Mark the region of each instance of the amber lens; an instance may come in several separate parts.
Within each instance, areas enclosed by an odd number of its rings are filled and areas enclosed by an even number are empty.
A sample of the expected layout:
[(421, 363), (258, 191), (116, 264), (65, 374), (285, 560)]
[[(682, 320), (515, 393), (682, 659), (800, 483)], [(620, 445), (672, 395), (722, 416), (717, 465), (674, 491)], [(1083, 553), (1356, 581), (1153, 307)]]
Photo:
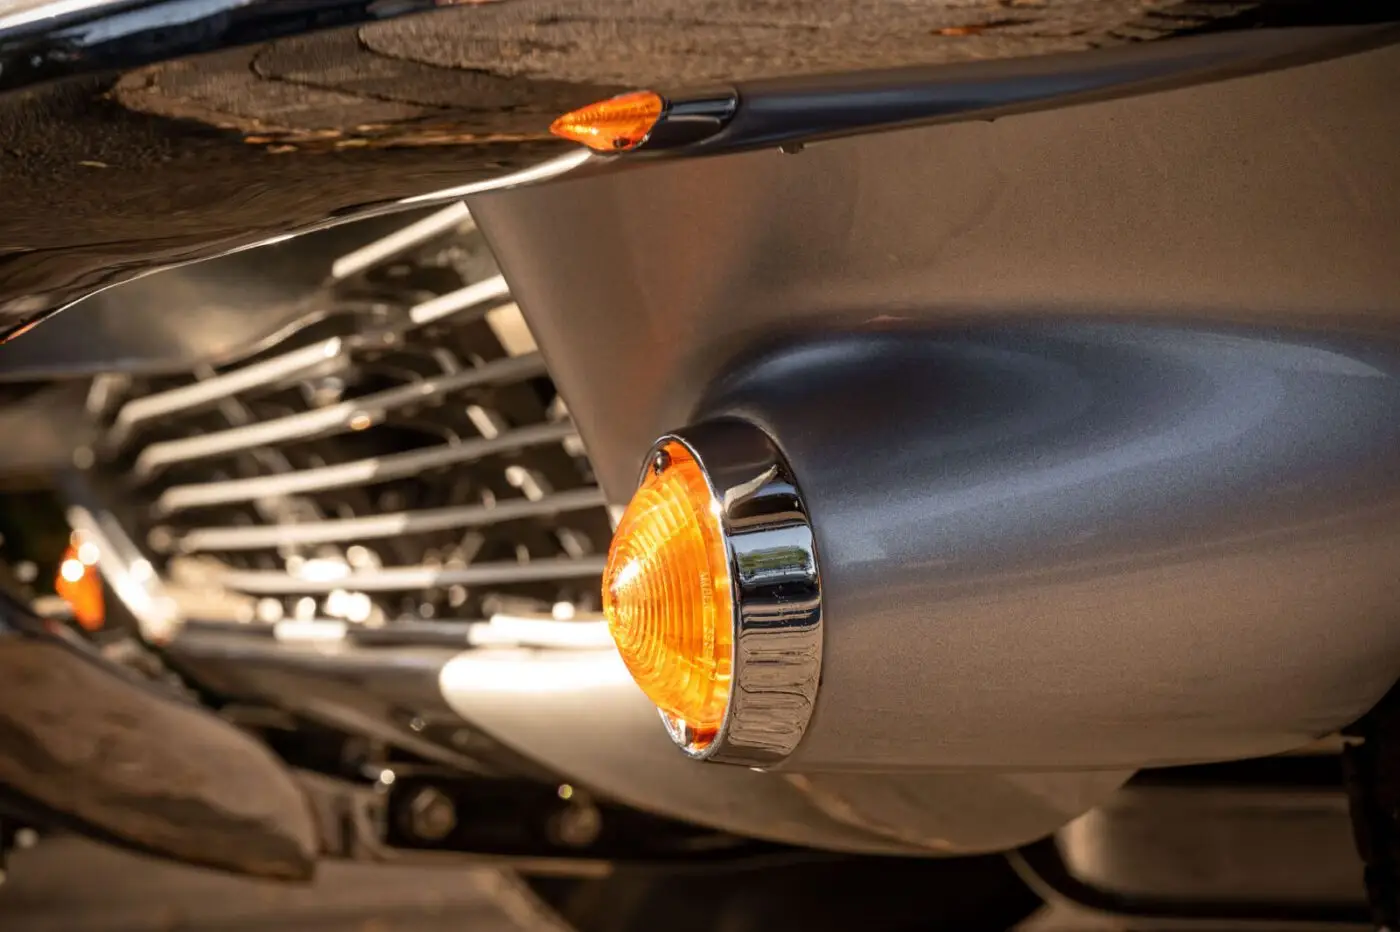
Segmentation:
[(649, 135), (665, 109), (665, 102), (658, 94), (647, 91), (626, 94), (593, 104), (560, 117), (552, 123), (550, 130), (553, 134), (585, 145), (594, 150), (608, 152), (628, 151), (641, 144)]
[(56, 594), (68, 604), (74, 618), (85, 630), (96, 631), (103, 627), (105, 620), (105, 609), (102, 582), (97, 568), (81, 558), (89, 555), (83, 549), (96, 546), (88, 544), (82, 547), (70, 546), (65, 553), (54, 582)]
[(658, 708), (689, 728), (692, 744), (701, 748), (712, 740), (722, 724), (728, 702), (732, 663), (733, 611), (727, 555), (716, 507), (700, 464), (685, 446), (672, 440), (661, 447), (616, 529), (603, 580), (603, 609), (623, 659), (638, 684)]

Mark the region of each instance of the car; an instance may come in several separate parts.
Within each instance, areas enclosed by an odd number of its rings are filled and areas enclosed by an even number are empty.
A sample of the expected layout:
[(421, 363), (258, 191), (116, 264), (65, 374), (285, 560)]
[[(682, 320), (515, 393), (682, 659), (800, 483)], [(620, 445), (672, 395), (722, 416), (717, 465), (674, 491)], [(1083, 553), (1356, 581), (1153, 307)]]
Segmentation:
[(0, 5), (0, 565), (0, 852), (22, 832), (65, 830), (177, 862), (299, 883), (327, 859), (422, 865), (483, 860), (516, 870), (543, 907), (580, 929), (1009, 929), (1049, 901), (1134, 925), (1398, 924), (1400, 485), (1400, 162), (1395, 13), (1382, 3), (1340, 2), (737, 3), (364, 0), (43, 0)]

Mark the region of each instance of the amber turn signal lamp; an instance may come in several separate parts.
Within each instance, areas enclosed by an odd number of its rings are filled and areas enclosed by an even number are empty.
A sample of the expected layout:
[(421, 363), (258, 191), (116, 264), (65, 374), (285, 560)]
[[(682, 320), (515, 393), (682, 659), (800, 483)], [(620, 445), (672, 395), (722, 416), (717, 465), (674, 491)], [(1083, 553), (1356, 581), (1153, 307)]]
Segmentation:
[(666, 102), (658, 95), (648, 90), (625, 94), (592, 104), (559, 117), (550, 125), (550, 133), (580, 143), (598, 152), (624, 152), (634, 149), (645, 141), (665, 112)]
[(84, 543), (76, 546), (70, 545), (65, 552), (55, 579), (55, 592), (69, 607), (74, 618), (83, 629), (96, 632), (105, 624), (105, 609), (102, 582), (96, 563), (96, 544)]
[(815, 703), (821, 668), (822, 600), (813, 533), (795, 478), (772, 438), (755, 425), (735, 418), (706, 422), (661, 438), (649, 452), (636, 493), (619, 520), (604, 572), (602, 600), (605, 617), (625, 665), (645, 695), (656, 705), (672, 741), (693, 758), (763, 767), (781, 762), (794, 750), (804, 734)]
[(727, 709), (732, 658), (734, 614), (727, 555), (717, 508), (705, 474), (692, 453), (680, 442), (670, 441), (653, 451), (642, 481), (616, 530), (603, 578), (603, 608), (611, 630), (626, 665), (645, 694), (697, 748), (706, 746), (720, 730)]

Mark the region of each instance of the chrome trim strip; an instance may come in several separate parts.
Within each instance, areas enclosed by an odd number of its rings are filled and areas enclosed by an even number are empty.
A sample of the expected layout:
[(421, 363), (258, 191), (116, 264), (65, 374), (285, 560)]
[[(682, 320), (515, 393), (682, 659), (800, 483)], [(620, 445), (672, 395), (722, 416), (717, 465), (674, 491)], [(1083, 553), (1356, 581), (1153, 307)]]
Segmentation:
[(184, 553), (207, 551), (235, 551), (278, 547), (282, 545), (302, 545), (384, 538), (405, 534), (490, 525), (530, 517), (552, 515), (606, 505), (605, 495), (596, 487), (557, 493), (536, 501), (507, 499), (491, 505), (463, 506), (389, 513), (364, 517), (303, 523), (244, 527), (205, 527), (192, 529), (179, 537), (174, 549)]
[(496, 453), (541, 444), (560, 442), (577, 434), (571, 422), (538, 425), (512, 431), (491, 439), (475, 440), (289, 473), (226, 481), (173, 486), (161, 494), (153, 506), (157, 514), (164, 515), (195, 507), (233, 503), (380, 482), (412, 475), (424, 470), (476, 460)]
[(576, 168), (591, 160), (592, 152), (581, 147), (535, 166), (496, 178), (472, 183), (402, 199), (396, 202), (396, 207), (410, 207), (464, 198), (472, 195), (520, 185), (536, 183), (552, 179)]
[(188, 385), (149, 395), (127, 402), (116, 415), (110, 437), (110, 443), (120, 443), (132, 427), (144, 421), (182, 411), (231, 396), (255, 387), (289, 377), (339, 356), (345, 350), (345, 342), (337, 336), (258, 363)]
[(334, 578), (306, 578), (280, 571), (222, 570), (216, 576), (218, 583), (226, 587), (251, 594), (268, 595), (310, 593), (328, 593), (337, 589), (364, 592), (413, 590), (452, 585), (504, 584), (556, 579), (567, 579), (601, 575), (605, 560), (600, 556), (581, 559), (554, 558), (535, 560), (526, 563), (506, 562), (485, 563), (459, 568), (414, 566), (350, 573)]
[(38, 0), (25, 5), (6, 4), (15, 12), (8, 12), (4, 9), (0, 9), (0, 33), (37, 23), (47, 19), (55, 19), (75, 14), (97, 12), (104, 6), (112, 6), (123, 0)]
[(542, 356), (534, 354), (501, 359), (461, 372), (426, 379), (353, 400), (257, 423), (177, 440), (154, 443), (144, 449), (135, 460), (133, 472), (138, 479), (149, 478), (156, 470), (164, 466), (352, 429), (363, 418), (367, 427), (389, 411), (430, 397), (485, 383), (515, 381), (543, 374), (546, 370)]
[(703, 746), (684, 723), (661, 714), (671, 737), (690, 757), (762, 768), (774, 766), (791, 754), (803, 737), (814, 707), (821, 673), (823, 629), (821, 586), (812, 525), (791, 470), (773, 440), (755, 425), (730, 418), (694, 426), (661, 439), (653, 449), (647, 468), (665, 468), (663, 446), (674, 441), (688, 448), (702, 468), (717, 506), (730, 564), (731, 590), (735, 612), (730, 695), (725, 720), (716, 736)]
[(503, 276), (497, 275), (430, 299), (410, 308), (409, 317), (414, 325), (422, 326), (463, 310), (490, 301), (510, 297), (510, 290)]
[(155, 264), (132, 272), (128, 277), (96, 286), (77, 297), (67, 296), (55, 298), (56, 303), (41, 302), (36, 305), (36, 320), (49, 316), (115, 286), (165, 270), (283, 242), (293, 237), (328, 229), (358, 220), (391, 215), (411, 208), (446, 205), (472, 195), (548, 181), (566, 174), (590, 161), (592, 153), (583, 147), (524, 170), (481, 181), (381, 203), (306, 224), (290, 232), (278, 234), (254, 241), (200, 253), (197, 257)]
[(346, 254), (333, 262), (330, 275), (332, 280), (341, 280), (352, 276), (382, 261), (394, 257), (460, 225), (473, 225), (470, 213), (465, 204), (459, 202), (451, 205), (397, 231)]

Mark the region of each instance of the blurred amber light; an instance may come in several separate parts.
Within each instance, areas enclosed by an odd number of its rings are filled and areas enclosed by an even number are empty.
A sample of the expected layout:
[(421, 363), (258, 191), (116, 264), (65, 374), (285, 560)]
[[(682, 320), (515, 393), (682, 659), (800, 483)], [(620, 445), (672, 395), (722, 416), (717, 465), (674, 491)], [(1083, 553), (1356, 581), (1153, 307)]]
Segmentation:
[(600, 152), (621, 152), (633, 149), (646, 140), (665, 110), (665, 101), (658, 95), (648, 90), (626, 94), (592, 104), (559, 117), (551, 124), (550, 133), (574, 141)]
[(688, 728), (693, 746), (704, 747), (717, 735), (727, 709), (732, 668), (733, 606), (727, 554), (717, 508), (701, 466), (684, 445), (671, 440), (661, 447), (617, 526), (603, 578), (603, 610), (623, 659), (637, 683), (659, 709)]
[(101, 629), (105, 622), (105, 609), (102, 582), (95, 564), (97, 560), (97, 549), (95, 544), (89, 542), (76, 546), (70, 545), (65, 552), (55, 579), (55, 592), (69, 606), (74, 618), (84, 630), (93, 631)]

